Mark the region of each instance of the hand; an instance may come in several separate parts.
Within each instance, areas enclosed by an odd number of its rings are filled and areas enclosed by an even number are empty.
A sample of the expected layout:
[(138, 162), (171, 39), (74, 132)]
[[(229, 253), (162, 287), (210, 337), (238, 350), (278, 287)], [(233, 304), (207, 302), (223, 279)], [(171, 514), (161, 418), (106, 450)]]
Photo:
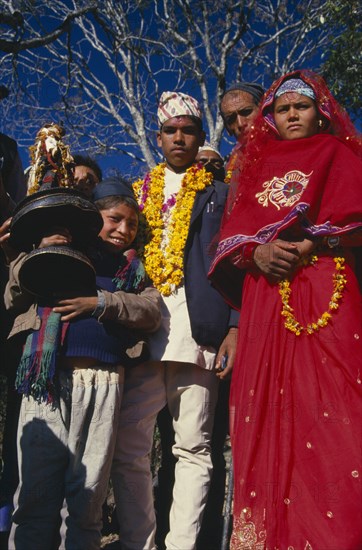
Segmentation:
[(301, 258), (307, 256), (312, 253), (316, 246), (316, 242), (313, 241), (309, 239), (305, 238), (305, 239), (299, 242), (292, 243), (297, 246), (297, 248)]
[(72, 241), (72, 236), (67, 228), (59, 227), (55, 227), (48, 231), (43, 237), (38, 247), (38, 248), (42, 248), (52, 246), (65, 246), (69, 245)]
[(4, 252), (7, 264), (8, 264), (18, 256), (19, 252), (12, 247), (9, 243), (10, 233), (11, 218), (8, 218), (0, 227), (0, 245)]
[(85, 317), (90, 316), (97, 306), (98, 300), (98, 296), (90, 296), (88, 297), (81, 297), (65, 299), (59, 300), (56, 305), (53, 309), (54, 312), (62, 314), (61, 321), (69, 321), (73, 319), (81, 316)]
[(10, 236), (10, 230), (11, 218), (8, 218), (0, 227), (0, 244), (1, 246), (7, 242)]
[(290, 275), (297, 265), (301, 255), (297, 244), (281, 240), (277, 240), (263, 245), (256, 246), (254, 253), (254, 262), (261, 272), (266, 275), (271, 282), (276, 282)]
[[(228, 333), (224, 339), (219, 349), (216, 359), (215, 366), (216, 376), (222, 380), (230, 376), (232, 370), (234, 365), (236, 353), (237, 345), (238, 329), (235, 327), (231, 327)], [(222, 360), (224, 356), (227, 357), (226, 363), (226, 367), (222, 370)]]

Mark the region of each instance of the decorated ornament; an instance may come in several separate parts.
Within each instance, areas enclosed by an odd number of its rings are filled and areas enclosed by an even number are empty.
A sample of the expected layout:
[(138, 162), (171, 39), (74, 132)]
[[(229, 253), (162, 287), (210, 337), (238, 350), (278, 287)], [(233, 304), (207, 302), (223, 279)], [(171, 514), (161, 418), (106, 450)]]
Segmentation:
[(52, 123), (44, 126), (38, 131), (34, 145), (29, 148), (31, 154), (32, 164), (29, 172), (28, 185), (28, 196), (40, 190), (55, 187), (74, 188), (74, 180), (73, 173), (75, 164), (69, 150), (69, 146), (65, 145), (62, 140), (65, 134), (64, 129), (57, 124)]

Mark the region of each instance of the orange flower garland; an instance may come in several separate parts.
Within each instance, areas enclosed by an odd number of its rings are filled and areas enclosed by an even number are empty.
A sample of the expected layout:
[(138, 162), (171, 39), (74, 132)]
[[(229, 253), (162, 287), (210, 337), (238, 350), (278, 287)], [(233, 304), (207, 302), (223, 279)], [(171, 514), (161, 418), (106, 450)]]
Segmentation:
[(144, 179), (136, 181), (134, 185), (135, 194), (151, 231), (151, 241), (144, 246), (144, 258), (145, 268), (154, 285), (162, 295), (168, 296), (183, 283), (183, 266), (184, 250), (189, 229), (192, 210), (197, 192), (201, 191), (213, 182), (213, 176), (202, 167), (194, 165), (187, 169), (176, 198), (167, 228), (165, 227), (164, 198), (164, 182), (166, 163), (158, 164)]
[[(290, 305), (290, 296), (291, 294), (290, 281), (285, 279), (279, 282), (279, 293), (282, 299), (282, 307), (281, 314), (285, 319), (284, 325), (288, 330), (292, 332), (298, 337), (304, 331), (307, 335), (311, 335), (327, 325), (332, 317), (332, 312), (339, 308), (339, 300), (341, 300), (343, 291), (347, 282), (345, 275), (341, 272), (345, 269), (344, 265), (345, 259), (342, 257), (335, 257), (334, 261), (336, 265), (336, 270), (333, 276), (333, 292), (329, 304), (329, 308), (314, 322), (308, 323), (306, 327), (302, 326), (295, 317), (293, 308)], [(313, 265), (318, 261), (318, 257), (314, 255), (310, 259), (309, 263)]]

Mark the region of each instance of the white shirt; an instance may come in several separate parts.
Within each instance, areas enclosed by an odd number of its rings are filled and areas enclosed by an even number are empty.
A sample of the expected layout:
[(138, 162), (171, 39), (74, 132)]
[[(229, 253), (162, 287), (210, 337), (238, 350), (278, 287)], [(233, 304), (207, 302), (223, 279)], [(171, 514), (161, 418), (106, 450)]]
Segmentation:
[[(215, 360), (216, 353), (215, 349), (211, 347), (199, 346), (192, 337), (190, 321), (188, 313), (185, 290), (183, 284), (169, 296), (162, 296), (162, 323), (160, 329), (149, 337), (151, 359), (155, 361), (172, 361), (192, 363), (209, 370), (213, 369)], [(165, 173), (165, 178), (164, 193), (166, 202), (173, 193), (177, 193), (181, 186), (181, 183), (185, 173), (177, 174), (166, 168)], [(164, 242), (167, 242), (167, 230), (174, 206), (168, 212), (165, 217), (165, 231), (166, 235), (163, 236)]]

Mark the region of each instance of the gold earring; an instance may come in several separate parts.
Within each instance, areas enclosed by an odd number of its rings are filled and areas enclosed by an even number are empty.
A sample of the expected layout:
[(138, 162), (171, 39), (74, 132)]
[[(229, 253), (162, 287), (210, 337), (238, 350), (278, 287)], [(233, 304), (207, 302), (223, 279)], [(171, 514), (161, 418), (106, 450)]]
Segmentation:
[(324, 123), (323, 122), (320, 118), (318, 121), (318, 125), (321, 129), (322, 128)]

